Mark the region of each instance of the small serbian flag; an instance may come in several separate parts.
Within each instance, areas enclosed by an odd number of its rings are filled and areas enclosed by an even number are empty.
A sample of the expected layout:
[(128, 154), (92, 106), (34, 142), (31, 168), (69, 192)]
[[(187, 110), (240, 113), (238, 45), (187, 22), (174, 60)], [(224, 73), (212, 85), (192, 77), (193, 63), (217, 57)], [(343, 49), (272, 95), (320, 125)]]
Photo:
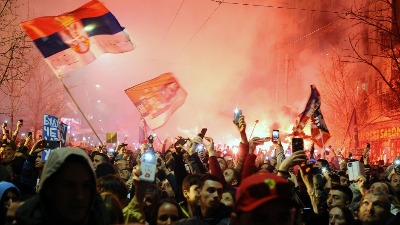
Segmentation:
[(84, 66), (92, 62), (103, 53), (120, 53), (130, 51), (134, 49), (134, 47), (126, 33), (112, 13), (102, 4), (96, 0), (94, 0), (82, 6), (74, 11), (55, 16), (40, 17), (29, 21), (23, 22), (20, 25), (32, 40), (43, 55), (55, 74), (60, 75), (65, 74), (71, 71)]
[(164, 125), (175, 111), (185, 102), (187, 95), (186, 91), (181, 87), (179, 83), (171, 73), (165, 73), (153, 79), (137, 85), (125, 90), (126, 93), (138, 110), (141, 115), (145, 120), (147, 124), (151, 129), (155, 129)]

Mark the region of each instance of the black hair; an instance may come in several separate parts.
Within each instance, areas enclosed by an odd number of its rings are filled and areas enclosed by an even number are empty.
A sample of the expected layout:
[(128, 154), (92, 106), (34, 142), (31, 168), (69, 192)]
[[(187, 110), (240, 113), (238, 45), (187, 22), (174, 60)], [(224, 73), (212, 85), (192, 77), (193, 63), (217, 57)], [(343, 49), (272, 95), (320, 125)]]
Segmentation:
[(347, 201), (352, 202), (353, 197), (353, 193), (349, 187), (341, 185), (335, 185), (333, 186), (332, 186), (330, 190), (337, 190), (343, 193), (344, 193), (345, 196)]
[(112, 174), (108, 174), (97, 179), (97, 189), (99, 193), (106, 192), (110, 192), (117, 196), (120, 201), (127, 199), (128, 191), (128, 189), (125, 183), (121, 178), (116, 175)]
[(97, 166), (95, 172), (97, 178), (111, 174), (115, 175), (116, 173), (117, 175), (117, 171), (114, 165), (110, 163), (106, 162), (104, 163), (102, 163)]
[(234, 178), (237, 182), (237, 184), (233, 186), (238, 187), (240, 185), (241, 181), (241, 173), (233, 168), (226, 168), (225, 171), (229, 169), (233, 171), (233, 174)]
[(215, 181), (220, 183), (223, 184), (223, 183), (217, 176), (210, 174), (204, 174), (200, 179), (198, 183), (198, 188), (201, 190), (202, 189), (204, 185), (207, 180)]
[(323, 167), (325, 167), (328, 171), (330, 169), (329, 162), (327, 160), (323, 159), (318, 159), (317, 162), (320, 162), (322, 166)]
[(178, 220), (184, 218), (184, 215), (178, 203), (175, 201), (171, 199), (164, 199), (160, 201), (159, 201), (154, 207), (152, 211), (150, 220), (148, 221), (149, 223), (149, 225), (157, 225), (158, 216), (158, 212), (162, 205), (167, 204), (171, 204), (175, 206), (177, 208), (178, 212)]
[(190, 174), (186, 176), (183, 180), (182, 187), (182, 191), (185, 191), (183, 190), (189, 191), (190, 187), (193, 185), (198, 185), (199, 182), (201, 178), (201, 175), (199, 174)]
[(110, 161), (109, 157), (105, 154), (97, 151), (93, 151), (91, 154), (91, 159), (93, 160), (96, 155), (98, 155), (102, 157), (104, 162), (110, 162)]

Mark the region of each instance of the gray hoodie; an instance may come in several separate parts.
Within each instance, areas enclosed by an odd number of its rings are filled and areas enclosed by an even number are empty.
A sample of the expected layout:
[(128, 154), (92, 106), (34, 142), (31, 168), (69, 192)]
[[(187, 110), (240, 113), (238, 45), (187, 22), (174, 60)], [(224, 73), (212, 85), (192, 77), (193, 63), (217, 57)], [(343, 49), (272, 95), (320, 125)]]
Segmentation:
[[(53, 179), (53, 175), (57, 175), (57, 173), (66, 161), (80, 163), (90, 170), (90, 175), (94, 184), (90, 188), (93, 195), (90, 197), (91, 201), (90, 207), (86, 215), (86, 219), (78, 224), (89, 224), (104, 225), (109, 224), (109, 220), (106, 209), (103, 202), (98, 194), (96, 190), (95, 183), (96, 179), (91, 160), (84, 150), (77, 148), (61, 148), (53, 151), (50, 155), (43, 169), (39, 186), (39, 194), (26, 201), (16, 212), (16, 218), (19, 225), (60, 224), (73, 224), (68, 221), (63, 221), (59, 218), (55, 218), (56, 216), (51, 214), (52, 207), (49, 203), (49, 197), (45, 193), (47, 189), (51, 189), (52, 184), (49, 180)], [(73, 177), (75, 174), (71, 174)], [(77, 161), (72, 161), (74, 159)]]

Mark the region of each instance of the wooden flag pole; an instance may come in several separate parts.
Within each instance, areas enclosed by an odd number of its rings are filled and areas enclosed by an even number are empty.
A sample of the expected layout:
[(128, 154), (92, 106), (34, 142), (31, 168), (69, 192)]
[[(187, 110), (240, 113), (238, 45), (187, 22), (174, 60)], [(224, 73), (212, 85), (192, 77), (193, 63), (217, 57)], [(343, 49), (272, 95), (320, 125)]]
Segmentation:
[(103, 145), (103, 144), (102, 140), (101, 140), (91, 124), (85, 115), (76, 101), (69, 90), (64, 83), (61, 77), (57, 75), (56, 76), (63, 86), (74, 103), (77, 107), (83, 117), (95, 135), (98, 139), (101, 144)]

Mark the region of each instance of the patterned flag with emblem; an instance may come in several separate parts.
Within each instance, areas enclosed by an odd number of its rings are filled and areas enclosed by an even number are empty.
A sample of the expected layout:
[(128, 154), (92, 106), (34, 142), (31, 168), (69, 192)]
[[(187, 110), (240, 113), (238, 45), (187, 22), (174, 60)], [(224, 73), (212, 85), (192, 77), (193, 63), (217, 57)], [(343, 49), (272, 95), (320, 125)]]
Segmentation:
[(126, 90), (125, 91), (128, 96), (134, 104), (143, 118), (144, 118), (149, 128), (154, 129), (161, 127), (165, 124), (173, 113), (185, 102), (187, 95), (186, 91), (181, 86), (172, 73), (165, 73), (153, 79), (132, 87)]
[(102, 4), (98, 0), (94, 0), (77, 9), (57, 16), (49, 16), (36, 18), (19, 24), (24, 29), (26, 33), (33, 41), (44, 57), (46, 61), (56, 75), (62, 75), (93, 62), (98, 57), (104, 53), (120, 53), (130, 51), (134, 49), (134, 47), (130, 40), (128, 35), (113, 14)]

